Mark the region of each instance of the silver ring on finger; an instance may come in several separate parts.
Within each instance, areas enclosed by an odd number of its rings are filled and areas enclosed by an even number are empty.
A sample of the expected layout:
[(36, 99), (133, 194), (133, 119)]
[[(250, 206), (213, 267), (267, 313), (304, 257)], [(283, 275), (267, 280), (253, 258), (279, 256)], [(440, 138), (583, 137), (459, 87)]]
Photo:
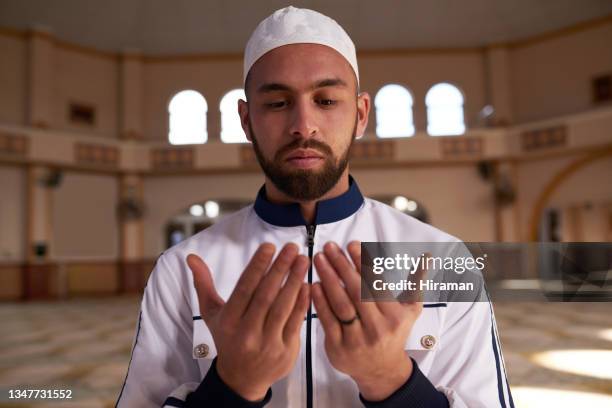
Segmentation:
[(350, 325), (354, 322), (359, 319), (359, 315), (357, 314), (350, 319), (345, 320), (338, 318), (337, 318), (339, 322), (343, 325)]

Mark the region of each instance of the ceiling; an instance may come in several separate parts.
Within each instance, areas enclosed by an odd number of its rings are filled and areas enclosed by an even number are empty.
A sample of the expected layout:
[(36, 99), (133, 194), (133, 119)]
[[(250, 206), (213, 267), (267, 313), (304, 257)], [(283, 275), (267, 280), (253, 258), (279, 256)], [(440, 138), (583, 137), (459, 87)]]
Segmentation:
[(472, 47), (521, 39), (602, 17), (612, 15), (612, 0), (342, 0), (298, 0), (291, 2), (275, 0), (102, 0), (0, 0), (0, 27), (22, 29), (39, 28), (48, 29), (57, 37), (63, 40), (108, 51), (139, 50), (146, 54), (161, 55), (193, 53), (238, 53), (242, 51), (248, 37), (259, 21), (275, 10), (290, 4), (315, 9), (336, 19), (349, 33), (360, 50), (420, 48)]

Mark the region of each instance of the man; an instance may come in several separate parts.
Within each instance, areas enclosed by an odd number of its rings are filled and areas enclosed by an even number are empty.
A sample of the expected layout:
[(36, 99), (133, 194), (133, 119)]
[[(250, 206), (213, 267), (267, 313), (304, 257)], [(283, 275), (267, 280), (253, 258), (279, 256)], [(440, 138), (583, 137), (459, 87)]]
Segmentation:
[(247, 101), (238, 103), (242, 125), (266, 177), (254, 204), (226, 218), (161, 255), (147, 285), (128, 374), (117, 405), (121, 407), (159, 406), (174, 407), (419, 407), (512, 407), (491, 307), (488, 302), (434, 304), (360, 301), (360, 241), (382, 241), (458, 242), (452, 237), (376, 201), (364, 198), (348, 171), (349, 150), (355, 138), (365, 132), (370, 108), (370, 95), (358, 92), (359, 78), (354, 44), (334, 20), (310, 10), (287, 7), (263, 20), (252, 35), (245, 50), (244, 76)]

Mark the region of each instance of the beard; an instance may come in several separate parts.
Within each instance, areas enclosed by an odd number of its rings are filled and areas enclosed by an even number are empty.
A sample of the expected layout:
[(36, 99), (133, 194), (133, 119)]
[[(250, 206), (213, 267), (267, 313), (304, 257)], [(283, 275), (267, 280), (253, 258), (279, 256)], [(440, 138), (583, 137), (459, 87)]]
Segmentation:
[[(256, 157), (264, 173), (279, 190), (296, 201), (309, 201), (318, 199), (334, 187), (347, 167), (351, 149), (356, 136), (357, 120), (353, 129), (349, 145), (339, 158), (335, 157), (329, 145), (314, 139), (298, 139), (284, 146), (277, 151), (271, 161), (265, 158), (257, 142), (258, 136), (254, 133), (249, 119), (248, 124)], [(284, 157), (290, 152), (298, 148), (315, 150), (322, 154), (324, 160), (323, 167), (317, 170), (303, 169), (289, 169), (284, 166)]]

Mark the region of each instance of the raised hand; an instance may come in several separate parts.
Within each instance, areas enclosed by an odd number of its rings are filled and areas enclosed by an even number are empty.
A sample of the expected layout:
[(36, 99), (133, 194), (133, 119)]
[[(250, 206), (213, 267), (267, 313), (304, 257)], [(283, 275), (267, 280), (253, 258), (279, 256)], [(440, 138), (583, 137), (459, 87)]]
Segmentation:
[(286, 244), (272, 263), (276, 247), (268, 242), (258, 248), (238, 281), (234, 290), (227, 302), (220, 297), (215, 288), (209, 268), (201, 258), (191, 253), (186, 259), (193, 274), (201, 315), (211, 332), (217, 349), (217, 371), (222, 380), (233, 390), (247, 400), (255, 401), (263, 399), (269, 387), (275, 382), (287, 375), (294, 365), (300, 348), (300, 329), (310, 302), (309, 286), (303, 281), (309, 265), (308, 257), (298, 254), (298, 247), (294, 244)]
[[(405, 303), (397, 302), (360, 302), (361, 247), (359, 242), (353, 241), (347, 248), (355, 267), (335, 243), (326, 243), (323, 252), (316, 255), (314, 261), (321, 282), (312, 286), (312, 294), (318, 315), (325, 332), (325, 347), (329, 360), (334, 367), (352, 377), (357, 384), (364, 398), (371, 401), (377, 401), (385, 399), (402, 386), (411, 375), (413, 367), (411, 360), (405, 351), (405, 343), (414, 323), (422, 311), (422, 302)], [(416, 274), (422, 277), (422, 270)]]

